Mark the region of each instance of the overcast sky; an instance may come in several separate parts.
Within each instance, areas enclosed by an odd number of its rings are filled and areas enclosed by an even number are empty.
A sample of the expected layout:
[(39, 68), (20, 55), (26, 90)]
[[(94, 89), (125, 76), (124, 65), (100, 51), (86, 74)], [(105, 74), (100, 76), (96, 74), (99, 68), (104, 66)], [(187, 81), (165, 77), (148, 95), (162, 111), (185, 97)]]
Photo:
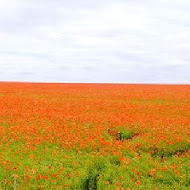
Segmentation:
[(85, 0), (0, 0), (0, 81), (22, 81), (67, 82), (112, 82), (116, 83), (120, 82), (125, 83), (183, 83), (190, 84), (190, 0)]

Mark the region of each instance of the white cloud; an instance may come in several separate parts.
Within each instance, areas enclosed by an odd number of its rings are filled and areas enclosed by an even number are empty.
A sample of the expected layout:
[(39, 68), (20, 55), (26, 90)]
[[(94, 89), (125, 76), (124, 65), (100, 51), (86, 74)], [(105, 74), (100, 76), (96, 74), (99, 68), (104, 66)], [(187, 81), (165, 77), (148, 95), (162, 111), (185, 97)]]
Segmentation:
[(99, 0), (95, 1), (84, 0), (80, 1), (52, 0), (31, 0), (26, 1), (22, 0), (0, 0), (0, 80), (38, 81), (77, 82), (142, 82), (167, 83), (190, 83), (190, 76), (188, 72), (190, 69), (190, 58), (189, 54), (190, 46), (190, 40), (189, 36), (190, 30), (190, 2), (187, 0), (160, 0), (156, 1), (144, 0), (137, 0), (133, 1), (123, 0), (114, 1), (108, 0), (103, 2)]

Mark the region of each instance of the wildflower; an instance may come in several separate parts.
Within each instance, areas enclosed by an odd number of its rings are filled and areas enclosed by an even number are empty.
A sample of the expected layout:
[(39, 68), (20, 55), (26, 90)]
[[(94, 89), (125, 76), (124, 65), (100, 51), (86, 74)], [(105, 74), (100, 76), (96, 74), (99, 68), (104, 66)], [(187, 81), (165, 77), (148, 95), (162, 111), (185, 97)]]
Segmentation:
[(17, 166), (14, 166), (13, 169), (15, 172), (17, 170)]
[(152, 169), (151, 170), (149, 174), (151, 176), (152, 176), (156, 173), (156, 169), (154, 168)]
[(121, 186), (121, 183), (120, 182), (116, 182), (116, 186), (119, 187)]
[(137, 180), (135, 184), (135, 186), (139, 186), (141, 184), (140, 180)]
[(125, 178), (123, 176), (119, 176), (119, 179), (122, 180)]
[(56, 155), (56, 150), (53, 150), (52, 152), (52, 156), (55, 157)]
[(37, 178), (38, 181), (41, 180), (41, 174), (39, 174), (38, 173)]
[(49, 177), (47, 176), (43, 176), (43, 179), (48, 180)]
[(58, 175), (57, 173), (53, 173), (52, 175), (55, 179), (56, 177), (57, 179)]

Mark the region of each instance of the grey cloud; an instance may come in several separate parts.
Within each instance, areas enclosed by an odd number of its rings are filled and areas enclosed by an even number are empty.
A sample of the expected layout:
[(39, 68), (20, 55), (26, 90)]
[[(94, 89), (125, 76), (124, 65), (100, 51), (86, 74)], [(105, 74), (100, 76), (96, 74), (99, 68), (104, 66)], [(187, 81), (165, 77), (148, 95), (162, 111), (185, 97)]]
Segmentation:
[(156, 82), (168, 83), (169, 82), (190, 83), (190, 76), (187, 71), (190, 70), (189, 59), (190, 41), (189, 37), (190, 29), (189, 25), (190, 21), (190, 16), (189, 12), (190, 4), (189, 0), (160, 0), (156, 1), (144, 0), (127, 1), (121, 0), (115, 1), (111, 0), (99, 1), (101, 0), (93, 1), (86, 0), (78, 1), (72, 0), (68, 1), (64, 0), (32, 0), (34, 1), (15, 0), (8, 3), (4, 0), (0, 2), (0, 72), (4, 71), (0, 76), (0, 80), (12, 80), (72, 82)]

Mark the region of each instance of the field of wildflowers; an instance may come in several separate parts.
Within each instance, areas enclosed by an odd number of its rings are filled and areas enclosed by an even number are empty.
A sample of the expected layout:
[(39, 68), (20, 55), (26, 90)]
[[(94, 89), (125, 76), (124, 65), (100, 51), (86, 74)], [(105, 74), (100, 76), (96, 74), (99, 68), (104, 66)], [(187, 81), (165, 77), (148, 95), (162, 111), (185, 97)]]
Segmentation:
[(153, 190), (190, 189), (190, 85), (125, 85), (103, 84), (51, 84), (29, 83), (0, 83), (0, 189), (26, 190), (31, 189), (45, 189), (102, 190), (123, 190), (142, 189)]

